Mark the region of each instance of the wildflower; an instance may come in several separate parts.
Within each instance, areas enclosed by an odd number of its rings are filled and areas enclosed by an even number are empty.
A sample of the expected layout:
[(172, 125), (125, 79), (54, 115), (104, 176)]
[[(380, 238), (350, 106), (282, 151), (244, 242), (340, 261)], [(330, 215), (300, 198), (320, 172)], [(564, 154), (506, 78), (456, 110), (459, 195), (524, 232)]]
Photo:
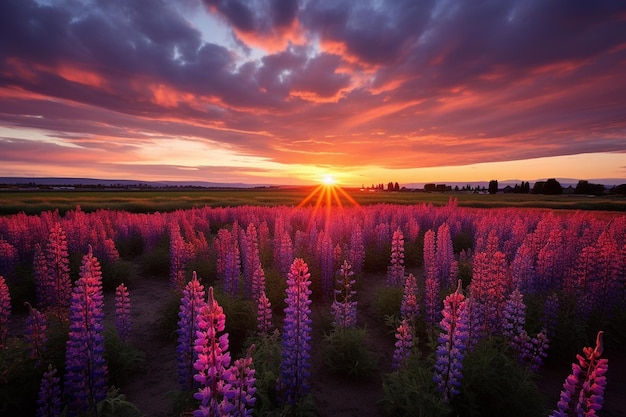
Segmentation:
[(396, 340), (394, 353), (392, 361), (392, 365), (393, 369), (398, 369), (403, 366), (411, 354), (413, 345), (413, 339), (412, 335), (413, 331), (410, 323), (405, 317), (397, 329), (395, 336)]
[(195, 338), (198, 327), (198, 318), (200, 313), (200, 309), (205, 305), (204, 298), (205, 294), (203, 285), (199, 283), (195, 271), (194, 271), (192, 279), (184, 288), (181, 300), (180, 310), (178, 314), (179, 318), (177, 331), (178, 335), (177, 356), (179, 381), (183, 390), (188, 390), (193, 388), (194, 384), (194, 364), (197, 358), (195, 350)]
[(401, 317), (409, 320), (409, 322), (414, 323), (417, 318), (419, 314), (419, 305), (417, 299), (417, 284), (415, 276), (411, 273), (408, 276), (405, 281), (401, 306)]
[(404, 239), (402, 230), (398, 229), (392, 234), (391, 251), (391, 264), (388, 269), (387, 280), (388, 285), (393, 286), (400, 285), (404, 280), (404, 274), (405, 270), (404, 265)]
[(31, 306), (29, 302), (24, 303), (29, 307), (29, 314), (26, 320), (26, 327), (24, 335), (25, 340), (30, 349), (32, 358), (40, 358), (46, 346), (47, 340), (46, 332), (47, 322), (45, 315), (41, 312)]
[(311, 293), (309, 287), (311, 283), (307, 265), (302, 258), (297, 258), (293, 261), (287, 280), (285, 317), (283, 330), (282, 357), (280, 368), (281, 374), (278, 389), (281, 394), (283, 404), (294, 404), (309, 393), (310, 367), (310, 335), (311, 331), (310, 306), (311, 301), (309, 297)]
[(9, 290), (8, 286), (5, 281), (4, 277), (0, 275), (0, 347), (4, 345), (8, 334), (8, 326), (9, 320), (11, 316), (11, 299)]
[(254, 344), (249, 348), (245, 358), (236, 359), (231, 369), (229, 387), (229, 392), (225, 394), (233, 404), (233, 410), (231, 414), (234, 417), (243, 417), (252, 415), (253, 409), (256, 399), (254, 396), (256, 392), (254, 385), (256, 380), (255, 375), (255, 371), (252, 367), (253, 363), (252, 354), (255, 348)]
[(560, 399), (557, 405), (557, 410), (553, 411), (552, 417), (566, 417), (575, 415), (580, 416), (595, 416), (602, 407), (604, 392), (606, 385), (606, 377), (604, 376), (608, 369), (608, 359), (600, 358), (603, 352), (602, 330), (597, 335), (595, 348), (587, 347), (583, 347), (583, 355), (577, 354), (576, 356), (578, 363), (572, 363), (572, 373), (566, 378), (560, 395)]
[(461, 280), (459, 280), (456, 292), (447, 296), (443, 302), (444, 306), (442, 313), (443, 317), (440, 324), (442, 330), (438, 340), (439, 344), (436, 349), (436, 354), (435, 373), (433, 379), (437, 386), (438, 391), (444, 394), (444, 400), (448, 401), (450, 397), (459, 393), (458, 389), (461, 383), (464, 354), (468, 332), (468, 314), (467, 303), (464, 296), (461, 291)]
[(331, 306), (334, 319), (333, 325), (338, 328), (348, 328), (356, 325), (357, 311), (357, 301), (352, 301), (352, 297), (357, 293), (352, 288), (356, 281), (350, 277), (354, 274), (350, 262), (344, 260), (344, 262), (339, 272), (339, 277), (337, 281), (339, 288), (335, 290), (335, 299)]
[(83, 257), (79, 278), (76, 283), (71, 295), (70, 316), (70, 328), (66, 351), (65, 365), (66, 369), (65, 378), (65, 391), (69, 401), (69, 411), (71, 416), (94, 407), (107, 396), (107, 368), (104, 356), (104, 348), (103, 301), (100, 266), (98, 260), (93, 256), (91, 246), (88, 254)]
[(61, 414), (62, 406), (61, 401), (60, 378), (56, 376), (58, 370), (50, 364), (44, 373), (41, 382), (37, 402), (38, 407), (36, 413), (36, 417), (57, 417)]
[(259, 334), (269, 334), (271, 331), (273, 326), (272, 323), (272, 316), (271, 303), (263, 290), (258, 298), (257, 307), (258, 305), (257, 314), (257, 328)]
[(46, 249), (47, 271), (48, 275), (43, 292), (50, 295), (49, 303), (45, 306), (55, 309), (56, 314), (59, 319), (63, 319), (70, 304), (70, 298), (72, 290), (69, 272), (69, 260), (66, 235), (59, 223), (56, 223), (50, 232), (49, 240)]
[(193, 378), (201, 385), (198, 391), (194, 394), (194, 398), (200, 401), (200, 406), (194, 413), (194, 417), (203, 417), (208, 416), (215, 417), (231, 413), (234, 408), (225, 396), (230, 388), (228, 383), (231, 379), (230, 370), (231, 357), (228, 351), (228, 333), (217, 335), (225, 330), (226, 317), (222, 308), (214, 298), (213, 288), (210, 286), (208, 302), (201, 307), (198, 318), (198, 329), (196, 333), (195, 350), (198, 356), (193, 366), (197, 371)]
[(121, 340), (125, 343), (127, 342), (130, 335), (131, 324), (130, 319), (130, 296), (127, 288), (122, 282), (116, 289), (115, 293), (116, 321), (116, 327)]

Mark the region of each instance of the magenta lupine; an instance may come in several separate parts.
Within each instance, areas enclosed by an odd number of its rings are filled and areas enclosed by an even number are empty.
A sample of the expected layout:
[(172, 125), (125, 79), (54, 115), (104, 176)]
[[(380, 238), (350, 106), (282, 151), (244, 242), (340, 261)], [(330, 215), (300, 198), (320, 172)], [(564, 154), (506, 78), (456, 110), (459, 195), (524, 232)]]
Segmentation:
[(122, 283), (116, 288), (115, 296), (116, 327), (121, 340), (125, 343), (127, 342), (130, 335), (131, 325), (131, 320), (130, 311), (131, 307), (130, 296), (127, 287)]
[(560, 399), (557, 405), (557, 409), (553, 412), (552, 417), (588, 416), (595, 416), (602, 407), (604, 399), (604, 392), (606, 385), (606, 377), (604, 376), (608, 369), (608, 359), (600, 358), (603, 352), (602, 330), (597, 335), (595, 348), (589, 347), (583, 347), (583, 355), (577, 354), (576, 356), (578, 363), (572, 363), (572, 373), (566, 378), (560, 395)]
[(65, 317), (66, 311), (70, 304), (70, 298), (72, 290), (69, 272), (69, 259), (66, 236), (60, 224), (56, 223), (50, 231), (49, 239), (46, 248), (47, 269), (48, 277), (45, 283), (45, 288), (44, 292), (50, 295), (50, 303), (44, 306), (53, 308), (57, 316), (60, 320)]
[(444, 223), (440, 225), (437, 231), (436, 244), (436, 258), (437, 272), (441, 284), (447, 287), (452, 286), (456, 283), (456, 279), (453, 281), (449, 281), (451, 276), (451, 268), (454, 261), (454, 254), (452, 241), (450, 231), (448, 224), (444, 222)]
[(170, 283), (173, 288), (181, 292), (185, 285), (185, 271), (188, 261), (193, 258), (193, 246), (185, 242), (180, 232), (180, 227), (177, 223), (170, 225), (170, 243), (169, 247), (170, 259)]
[(327, 299), (331, 298), (333, 293), (335, 266), (333, 248), (333, 243), (329, 233), (322, 231), (318, 237), (317, 252), (320, 262), (320, 278), (322, 285), (322, 292)]
[(200, 407), (194, 411), (194, 417), (215, 417), (228, 415), (235, 409), (226, 396), (230, 388), (228, 381), (232, 379), (230, 367), (231, 359), (228, 349), (228, 333), (218, 334), (224, 332), (226, 319), (223, 309), (214, 298), (213, 287), (209, 287), (209, 294), (207, 303), (201, 307), (198, 319), (198, 329), (196, 333), (195, 348), (197, 359), (194, 364), (196, 371), (194, 378), (199, 384), (199, 390), (194, 394), (194, 398), (200, 401)]
[(280, 236), (275, 236), (275, 241), (279, 243), (277, 243), (277, 248), (275, 249), (277, 265), (280, 273), (284, 276), (288, 274), (290, 270), (290, 267), (294, 259), (294, 252), (291, 238), (287, 232), (283, 232)]
[(436, 356), (435, 371), (433, 379), (437, 386), (438, 391), (442, 393), (446, 402), (451, 397), (458, 394), (460, 385), (461, 384), (464, 354), (468, 335), (468, 323), (469, 319), (468, 314), (467, 303), (461, 289), (461, 281), (459, 280), (456, 292), (447, 296), (443, 302), (444, 307), (442, 313), (443, 317), (440, 324), (442, 330), (438, 340), (439, 343), (436, 349)]
[(434, 277), (426, 277), (425, 284), (424, 301), (425, 309), (424, 313), (426, 322), (432, 329), (440, 320), (440, 311), (437, 306), (439, 305), (440, 287), (438, 279)]
[(265, 292), (265, 273), (259, 261), (257, 264), (251, 279), (252, 298), (256, 300), (260, 296), (261, 292)]
[(103, 300), (100, 265), (97, 259), (93, 255), (90, 246), (88, 254), (83, 257), (79, 278), (76, 282), (72, 292), (69, 318), (70, 322), (69, 338), (67, 342), (65, 364), (65, 393), (68, 400), (68, 409), (71, 416), (95, 407), (97, 403), (101, 401), (106, 397), (107, 389), (107, 368), (104, 356), (104, 349)]
[(31, 358), (35, 358), (39, 359), (46, 348), (47, 340), (47, 336), (46, 332), (47, 326), (47, 321), (44, 314), (31, 306), (29, 302), (24, 303), (29, 307), (29, 314), (26, 320), (26, 328), (24, 334), (24, 339), (29, 347), (31, 356)]
[(391, 286), (400, 286), (404, 281), (404, 274), (405, 270), (404, 263), (404, 239), (402, 230), (398, 229), (392, 234), (391, 249), (391, 264), (388, 269), (387, 276), (387, 284)]
[[(247, 294), (251, 294), (256, 299), (253, 279), (253, 275), (257, 272), (260, 263), (258, 237), (257, 230), (254, 224), (250, 223), (247, 228), (245, 233), (242, 237), (240, 246), (242, 269)], [(258, 297), (258, 289), (256, 293)]]
[(545, 329), (542, 329), (542, 331), (538, 333), (536, 337), (532, 338), (525, 333), (519, 337), (526, 340), (521, 359), (523, 363), (527, 366), (534, 372), (538, 372), (543, 364), (543, 360), (547, 357), (547, 353), (549, 348), (549, 339)]
[(396, 340), (395, 345), (394, 354), (392, 360), (392, 365), (393, 369), (399, 369), (404, 365), (411, 355), (413, 347), (413, 330), (411, 325), (407, 319), (403, 319), (400, 325), (397, 329), (395, 335)]
[(307, 265), (302, 258), (296, 258), (292, 264), (288, 276), (285, 302), (287, 306), (284, 310), (285, 314), (282, 338), (282, 359), (280, 367), (280, 377), (278, 388), (282, 403), (287, 404), (295, 404), (309, 393), (310, 367), (310, 342), (311, 338), (310, 299), (311, 290), (309, 288), (311, 283)]
[(351, 277), (354, 275), (351, 264), (345, 259), (338, 274), (337, 287), (335, 290), (335, 298), (331, 306), (331, 310), (334, 318), (333, 325), (337, 328), (345, 329), (356, 326), (357, 314), (357, 301), (351, 300), (357, 292), (352, 289), (356, 281)]
[(416, 320), (419, 315), (419, 306), (417, 298), (417, 284), (415, 276), (411, 273), (410, 273), (405, 281), (401, 306), (401, 317), (407, 320), (414, 325)]
[(38, 417), (57, 417), (61, 415), (62, 408), (60, 384), (60, 378), (56, 376), (58, 370), (50, 364), (44, 373), (41, 381), (38, 395), (36, 415)]
[(361, 225), (357, 223), (352, 232), (350, 240), (350, 245), (348, 253), (348, 259), (353, 268), (353, 271), (357, 274), (361, 274), (365, 259), (365, 248), (363, 240)]
[(526, 306), (524, 302), (522, 293), (516, 288), (509, 296), (505, 304), (503, 313), (502, 334), (509, 342), (511, 346), (518, 356), (522, 354), (527, 335), (524, 329), (526, 314)]
[(273, 328), (272, 319), (272, 314), (271, 303), (263, 290), (258, 298), (257, 305), (257, 329), (259, 334), (269, 334)]
[(547, 297), (545, 302), (543, 311), (542, 320), (543, 327), (546, 332), (546, 336), (550, 338), (554, 337), (558, 323), (559, 300), (558, 296), (555, 292), (551, 292)]
[(194, 386), (194, 376), (195, 370), (194, 366), (197, 356), (195, 349), (196, 333), (198, 329), (198, 319), (201, 309), (205, 304), (204, 298), (205, 294), (203, 285), (198, 280), (194, 270), (192, 279), (184, 288), (178, 315), (179, 319), (177, 332), (178, 336), (177, 355), (179, 382), (183, 390), (191, 390)]
[(4, 346), (7, 338), (8, 332), (8, 325), (11, 315), (11, 299), (9, 289), (4, 277), (0, 275), (0, 347)]
[(17, 263), (17, 256), (18, 254), (16, 248), (12, 244), (5, 240), (0, 236), (0, 275), (2, 275), (7, 279), (14, 278), (15, 267)]
[(252, 355), (256, 345), (252, 344), (248, 350), (245, 358), (236, 359), (231, 369), (229, 385), (229, 391), (226, 395), (233, 405), (233, 409), (230, 415), (233, 417), (244, 417), (252, 415), (253, 409), (256, 402), (255, 394), (256, 390), (254, 385), (256, 381)]

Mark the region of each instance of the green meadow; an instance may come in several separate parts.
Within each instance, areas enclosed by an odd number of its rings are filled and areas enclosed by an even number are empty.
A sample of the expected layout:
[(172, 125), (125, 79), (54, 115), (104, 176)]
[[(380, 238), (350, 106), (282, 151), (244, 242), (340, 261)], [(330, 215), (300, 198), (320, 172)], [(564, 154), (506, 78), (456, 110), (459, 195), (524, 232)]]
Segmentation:
[(100, 209), (123, 210), (136, 213), (165, 212), (196, 207), (224, 207), (245, 205), (264, 206), (296, 206), (307, 199), (306, 205), (321, 204), (325, 206), (330, 202), (334, 205), (349, 206), (354, 205), (351, 199), (361, 205), (381, 204), (423, 204), (446, 205), (451, 197), (456, 199), (459, 206), (481, 208), (508, 207), (539, 208), (581, 210), (626, 211), (626, 198), (622, 196), (591, 197), (575, 195), (502, 194), (490, 195), (455, 193), (391, 192), (369, 192), (356, 189), (347, 189), (326, 194), (318, 192), (312, 195), (315, 187), (298, 188), (183, 190), (120, 191), (116, 190), (94, 191), (0, 191), (0, 216), (19, 213), (36, 214), (50, 210), (58, 210), (62, 213), (80, 206), (82, 211), (89, 212)]

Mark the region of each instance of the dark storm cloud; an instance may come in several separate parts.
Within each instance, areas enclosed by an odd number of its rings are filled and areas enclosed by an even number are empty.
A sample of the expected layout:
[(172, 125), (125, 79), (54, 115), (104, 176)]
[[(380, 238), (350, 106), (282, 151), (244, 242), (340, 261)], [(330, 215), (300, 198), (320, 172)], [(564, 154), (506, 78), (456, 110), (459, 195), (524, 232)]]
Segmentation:
[[(626, 2), (563, 0), (553, 1), (494, 0), (476, 2), (423, 0), (383, 1), (318, 0), (300, 1), (186, 0), (182, 5), (173, 1), (65, 0), (38, 3), (32, 0), (0, 1), (0, 125), (52, 130), (58, 138), (87, 140), (81, 146), (102, 146), (86, 139), (92, 136), (141, 141), (149, 137), (194, 137), (227, 144), (240, 152), (287, 163), (340, 161), (394, 167), (432, 166), (439, 163), (458, 164), (591, 152), (626, 151)], [(206, 10), (219, 16), (238, 43), (229, 46), (207, 38), (187, 16)]]

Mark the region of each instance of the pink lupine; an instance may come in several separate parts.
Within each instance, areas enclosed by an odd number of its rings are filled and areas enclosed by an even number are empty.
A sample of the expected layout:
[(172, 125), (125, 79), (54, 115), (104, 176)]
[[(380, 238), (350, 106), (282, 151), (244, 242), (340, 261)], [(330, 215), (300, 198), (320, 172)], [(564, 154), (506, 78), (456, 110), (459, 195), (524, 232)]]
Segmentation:
[(14, 278), (15, 267), (17, 263), (17, 256), (18, 254), (16, 248), (12, 244), (5, 240), (0, 235), (0, 275), (3, 275), (7, 279)]
[(557, 409), (553, 411), (552, 417), (587, 416), (597, 416), (597, 411), (601, 410), (604, 399), (604, 392), (606, 385), (606, 377), (604, 376), (608, 369), (608, 359), (600, 358), (603, 352), (602, 330), (597, 335), (595, 348), (589, 347), (583, 347), (583, 355), (577, 354), (576, 356), (578, 363), (572, 363), (572, 373), (566, 378), (560, 395), (560, 399), (557, 404)]
[(181, 292), (185, 284), (185, 271), (187, 262), (193, 258), (193, 248), (191, 244), (186, 243), (181, 235), (179, 226), (177, 223), (170, 226), (170, 243), (169, 247), (170, 259), (170, 283), (173, 288)]
[(443, 302), (444, 306), (442, 313), (443, 317), (440, 324), (442, 331), (439, 336), (436, 351), (437, 358), (435, 366), (434, 381), (437, 385), (438, 391), (442, 393), (446, 402), (450, 397), (459, 394), (458, 388), (461, 384), (464, 354), (467, 345), (469, 318), (466, 300), (461, 290), (461, 281), (459, 280), (456, 292), (447, 296)]
[(69, 257), (67, 247), (67, 242), (65, 233), (60, 224), (56, 223), (50, 231), (49, 239), (46, 248), (47, 270), (48, 276), (45, 282), (43, 291), (50, 295), (49, 302), (45, 307), (49, 307), (53, 309), (60, 320), (64, 319), (70, 303), (71, 290), (71, 282), (69, 274)]
[(232, 417), (244, 417), (252, 415), (253, 409), (256, 402), (255, 394), (256, 390), (254, 385), (256, 381), (252, 355), (256, 346), (253, 343), (248, 350), (245, 358), (241, 358), (236, 360), (231, 368), (229, 393), (225, 394), (233, 404), (233, 409), (231, 413)]
[(286, 276), (289, 272), (292, 263), (294, 259), (294, 252), (293, 248), (292, 241), (288, 233), (284, 232), (279, 236), (275, 236), (275, 239), (277, 247), (275, 250), (277, 266), (281, 275)]
[(456, 283), (456, 278), (454, 281), (450, 281), (452, 264), (454, 261), (454, 257), (453, 246), (450, 231), (448, 224), (444, 222), (437, 230), (436, 245), (436, 258), (437, 272), (439, 277), (440, 283), (447, 287), (452, 286)]
[(24, 303), (29, 307), (29, 314), (26, 320), (26, 328), (24, 334), (24, 339), (29, 346), (31, 357), (39, 359), (46, 348), (47, 340), (47, 336), (46, 332), (47, 326), (47, 321), (44, 314), (31, 306), (29, 302)]
[(402, 230), (398, 229), (393, 233), (391, 245), (391, 264), (388, 269), (387, 276), (387, 284), (391, 286), (396, 286), (401, 285), (404, 281), (404, 274), (405, 270), (404, 263), (404, 239)]
[(353, 271), (357, 274), (361, 274), (365, 259), (365, 250), (362, 231), (360, 224), (356, 224), (352, 232), (350, 239), (350, 245), (347, 256), (349, 261), (353, 268)]
[(250, 223), (247, 228), (244, 235), (242, 237), (240, 246), (242, 270), (247, 294), (252, 294), (254, 298), (255, 288), (254, 290), (253, 276), (256, 272), (260, 263), (258, 239), (257, 229), (253, 223)]
[(0, 275), (0, 347), (4, 346), (8, 333), (8, 325), (11, 315), (11, 299), (9, 289), (3, 276)]
[(416, 319), (419, 315), (419, 306), (417, 298), (417, 284), (415, 276), (411, 273), (410, 273), (405, 281), (401, 306), (401, 318), (406, 319), (411, 323), (415, 324)]
[(413, 347), (413, 328), (407, 319), (403, 319), (400, 325), (397, 329), (395, 335), (396, 340), (394, 354), (392, 360), (392, 365), (393, 369), (399, 369), (404, 365), (411, 355)]
[(223, 309), (214, 298), (213, 287), (209, 287), (208, 302), (201, 307), (198, 319), (198, 329), (196, 333), (195, 350), (197, 357), (194, 366), (197, 372), (194, 376), (200, 387), (198, 391), (194, 394), (194, 398), (200, 401), (199, 407), (194, 413), (194, 417), (216, 417), (230, 414), (234, 408), (225, 395), (229, 390), (228, 382), (231, 378), (230, 371), (231, 358), (228, 349), (228, 333), (218, 334), (224, 332), (226, 319)]
[(36, 243), (33, 262), (33, 270), (34, 280), (38, 304), (42, 309), (52, 304), (50, 291), (52, 289), (47, 285), (48, 279), (47, 263), (46, 256), (39, 243)]
[(116, 288), (115, 295), (116, 328), (121, 339), (125, 344), (127, 342), (130, 335), (131, 326), (130, 307), (131, 309), (130, 296), (127, 287), (122, 283)]
[(273, 328), (272, 319), (272, 314), (271, 303), (263, 290), (260, 294), (258, 298), (257, 305), (257, 329), (259, 334), (269, 334)]

